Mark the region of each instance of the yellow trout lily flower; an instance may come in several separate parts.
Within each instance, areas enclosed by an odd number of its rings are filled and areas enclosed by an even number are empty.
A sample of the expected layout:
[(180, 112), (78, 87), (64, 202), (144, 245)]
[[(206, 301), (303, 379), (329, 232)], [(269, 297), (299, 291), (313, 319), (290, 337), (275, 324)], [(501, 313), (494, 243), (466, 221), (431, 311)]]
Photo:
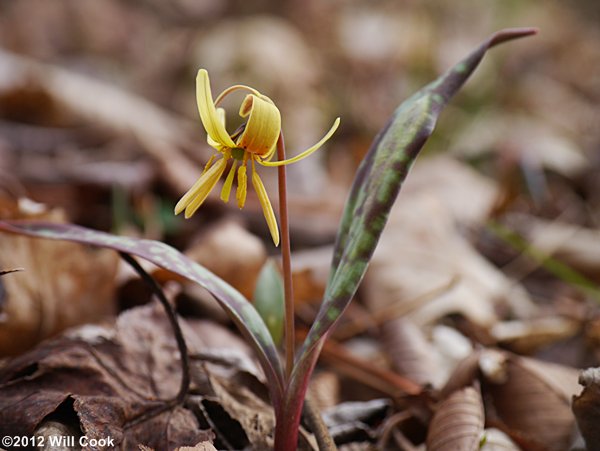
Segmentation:
[[(209, 160), (198, 180), (179, 201), (174, 209), (176, 215), (185, 210), (185, 217), (189, 218), (196, 212), (225, 173), (230, 159), (232, 162), (221, 191), (221, 199), (228, 203), (234, 181), (237, 173), (237, 185), (236, 196), (237, 204), (240, 209), (245, 205), (247, 189), (247, 168), (250, 164), (252, 184), (257, 194), (274, 243), (279, 245), (279, 234), (277, 222), (265, 188), (256, 170), (256, 163), (269, 167), (285, 165), (296, 162), (310, 155), (324, 144), (333, 134), (341, 121), (337, 118), (328, 133), (317, 143), (295, 157), (281, 161), (272, 161), (281, 131), (281, 119), (280, 112), (271, 99), (250, 87), (242, 85), (234, 85), (225, 90), (213, 101), (207, 70), (200, 69), (196, 79), (197, 101), (200, 117), (207, 134), (207, 143), (217, 151)], [(247, 121), (230, 135), (225, 127), (225, 111), (217, 106), (227, 95), (238, 90), (249, 91), (240, 106), (239, 115)]]

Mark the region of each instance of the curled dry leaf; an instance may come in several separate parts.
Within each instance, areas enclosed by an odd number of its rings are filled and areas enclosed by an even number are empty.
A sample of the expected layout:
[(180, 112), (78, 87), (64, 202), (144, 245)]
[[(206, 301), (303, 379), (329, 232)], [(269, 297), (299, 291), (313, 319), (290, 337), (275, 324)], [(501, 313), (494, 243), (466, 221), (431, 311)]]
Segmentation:
[(490, 329), (491, 335), (497, 340), (499, 344), (521, 354), (531, 354), (542, 347), (573, 336), (580, 331), (580, 323), (571, 319), (559, 317), (548, 317), (521, 321), (519, 320), (499, 322)]
[[(114, 281), (118, 259), (114, 253), (87, 248), (78, 244), (33, 239), (0, 233), (0, 265), (19, 265), (27, 271), (3, 278), (0, 282), (3, 288), (0, 301), (0, 356), (15, 355), (33, 346), (40, 341), (69, 327), (87, 322), (97, 321), (114, 313)], [(26, 203), (18, 203), (2, 198), (0, 202), (0, 214), (3, 219), (43, 219), (58, 222), (64, 222), (63, 214), (58, 211), (47, 211), (42, 205), (35, 210), (26, 208)]]
[(472, 385), (479, 375), (479, 363), (482, 352), (483, 351), (479, 350), (472, 353), (457, 364), (453, 372), (448, 379), (444, 387), (441, 389), (440, 394), (441, 399), (445, 399), (456, 391), (468, 386)]
[[(172, 449), (182, 445), (194, 445), (201, 441), (212, 440), (214, 433), (200, 429), (196, 416), (186, 408), (166, 404), (175, 394), (179, 386), (180, 368), (175, 341), (163, 311), (155, 304), (129, 310), (120, 316), (114, 328), (88, 325), (70, 331), (68, 335), (45, 343), (26, 354), (12, 360), (0, 371), (0, 435), (31, 435), (50, 414), (63, 424), (74, 422), (88, 438), (113, 437), (122, 449), (132, 449), (139, 444), (160, 449)], [(205, 330), (204, 322), (180, 320), (190, 351), (196, 353), (206, 348), (206, 335), (214, 335), (214, 329)], [(192, 381), (197, 389), (206, 386), (199, 376)], [(150, 415), (163, 408), (159, 415)]]
[(576, 418), (579, 429), (585, 440), (586, 446), (588, 451), (600, 451), (600, 368), (588, 368), (580, 374), (579, 382), (584, 388), (581, 394), (573, 397), (572, 408)]
[(273, 445), (270, 435), (274, 428), (275, 422), (272, 406), (267, 400), (267, 393), (263, 389), (262, 397), (253, 392), (248, 383), (244, 383), (243, 374), (238, 370), (224, 371), (219, 371), (212, 365), (208, 365), (207, 372), (211, 386), (223, 409), (228, 413), (230, 417), (239, 422), (247, 437), (250, 444), (256, 449), (270, 449)]
[(510, 438), (510, 437), (503, 432), (497, 429), (491, 428), (493, 429), (486, 429), (484, 432), (484, 442), (479, 451), (520, 451), (520, 449)]
[(571, 397), (578, 391), (576, 370), (568, 367), (517, 356), (506, 353), (507, 358), (504, 363), (505, 380), (499, 383), (489, 382), (485, 387), (486, 392), (490, 395), (495, 413), (506, 427), (506, 431), (509, 435), (525, 439), (545, 449), (560, 451), (567, 449), (574, 431), (575, 423), (570, 407)]
[(435, 350), (426, 338), (421, 330), (415, 324), (408, 320), (403, 318), (399, 318), (385, 323), (382, 328), (383, 333), (384, 347), (387, 350), (393, 369), (414, 382), (424, 385), (431, 383), (435, 385), (441, 382), (438, 378), (440, 374), (438, 370), (435, 358)]
[(428, 451), (448, 451), (455, 450), (474, 451), (478, 449), (482, 437), (484, 422), (484, 414), (482, 398), (478, 388), (466, 387), (455, 392), (439, 406), (430, 424), (426, 442)]
[(375, 399), (365, 402), (344, 402), (330, 408), (323, 412), (323, 420), (336, 444), (340, 445), (373, 440), (376, 435), (376, 428), (389, 413), (391, 406), (391, 402), (386, 399)]

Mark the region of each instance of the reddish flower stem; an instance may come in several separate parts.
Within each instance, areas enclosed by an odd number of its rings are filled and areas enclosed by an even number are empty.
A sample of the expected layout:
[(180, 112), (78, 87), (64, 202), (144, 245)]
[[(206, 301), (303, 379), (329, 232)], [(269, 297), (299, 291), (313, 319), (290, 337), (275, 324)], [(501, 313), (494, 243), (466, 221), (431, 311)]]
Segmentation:
[[(291, 253), (288, 216), (286, 171), (285, 164), (278, 167), (279, 210), (281, 233), (281, 247), (283, 274), (285, 305), (285, 333), (286, 377), (289, 382), (294, 365), (295, 345), (294, 304), (292, 280), (291, 261)], [(285, 160), (285, 147), (283, 135), (281, 132), (277, 144), (277, 149), (278, 159), (281, 161)]]

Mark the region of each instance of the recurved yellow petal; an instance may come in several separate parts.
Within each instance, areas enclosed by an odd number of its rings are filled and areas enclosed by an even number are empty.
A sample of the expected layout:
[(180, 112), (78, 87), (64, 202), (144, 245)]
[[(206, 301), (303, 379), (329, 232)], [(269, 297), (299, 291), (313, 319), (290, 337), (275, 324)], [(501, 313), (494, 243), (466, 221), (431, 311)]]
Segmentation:
[[(207, 143), (212, 147), (220, 151), (223, 147), (222, 143), (215, 141), (207, 132)], [(216, 108), (217, 117), (219, 121), (223, 126), (225, 128), (226, 123), (225, 119), (226, 115), (225, 114), (225, 110), (222, 108)]]
[(257, 155), (267, 155), (275, 145), (279, 136), (281, 128), (281, 119), (279, 110), (272, 102), (265, 100), (264, 96), (259, 97), (250, 93), (245, 98), (241, 105), (239, 113), (241, 117), (249, 117), (244, 131), (237, 141), (237, 146)]
[(298, 155), (292, 158), (280, 161), (264, 161), (258, 160), (261, 165), (271, 167), (280, 166), (289, 164), (294, 163), (303, 159), (307, 157), (311, 154), (317, 150), (327, 141), (328, 141), (338, 128), (340, 122), (340, 118), (338, 116), (330, 129), (327, 133), (321, 140), (311, 147)]
[(188, 192), (184, 196), (177, 205), (175, 210), (176, 214), (185, 208), (185, 218), (191, 217), (203, 203), (218, 181), (221, 177), (226, 167), (227, 162), (227, 158), (222, 158), (205, 172)]
[(211, 92), (208, 74), (205, 69), (199, 69), (196, 80), (196, 91), (198, 108), (201, 120), (208, 135), (213, 141), (227, 147), (235, 147), (235, 143), (231, 139), (219, 117), (214, 104)]
[(177, 215), (183, 211), (193, 198), (198, 191), (203, 185), (205, 182), (205, 175), (212, 166), (215, 156), (214, 154), (208, 161), (203, 170), (200, 176), (194, 184), (181, 198), (176, 205), (174, 211), (175, 215)]
[(252, 183), (254, 188), (257, 193), (265, 218), (275, 246), (278, 246), (279, 242), (279, 236), (278, 227), (274, 212), (265, 188), (258, 174), (253, 167), (252, 176)]

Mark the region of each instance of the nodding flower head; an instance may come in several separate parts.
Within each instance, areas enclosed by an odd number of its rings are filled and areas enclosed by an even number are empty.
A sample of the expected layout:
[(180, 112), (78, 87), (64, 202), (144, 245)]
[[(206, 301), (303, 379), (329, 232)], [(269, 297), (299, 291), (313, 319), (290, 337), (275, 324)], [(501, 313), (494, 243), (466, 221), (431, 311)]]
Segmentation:
[[(189, 218), (196, 212), (225, 173), (231, 160), (230, 167), (221, 191), (221, 200), (228, 202), (235, 179), (237, 179), (236, 199), (239, 209), (245, 205), (247, 189), (247, 167), (251, 168), (251, 181), (259, 200), (274, 243), (279, 245), (279, 234), (277, 222), (266, 190), (256, 170), (256, 163), (270, 167), (285, 165), (296, 162), (308, 156), (322, 146), (333, 134), (341, 122), (338, 117), (331, 128), (321, 140), (311, 147), (292, 158), (281, 161), (272, 161), (281, 132), (281, 116), (278, 109), (270, 98), (250, 87), (242, 85), (235, 85), (226, 89), (213, 101), (207, 70), (200, 69), (196, 78), (197, 102), (201, 120), (206, 131), (208, 144), (217, 151), (208, 161), (200, 177), (178, 202), (175, 208), (175, 215), (185, 211), (185, 217)], [(247, 121), (231, 134), (225, 128), (225, 111), (217, 105), (228, 95), (239, 90), (248, 92), (241, 104), (238, 114)]]

